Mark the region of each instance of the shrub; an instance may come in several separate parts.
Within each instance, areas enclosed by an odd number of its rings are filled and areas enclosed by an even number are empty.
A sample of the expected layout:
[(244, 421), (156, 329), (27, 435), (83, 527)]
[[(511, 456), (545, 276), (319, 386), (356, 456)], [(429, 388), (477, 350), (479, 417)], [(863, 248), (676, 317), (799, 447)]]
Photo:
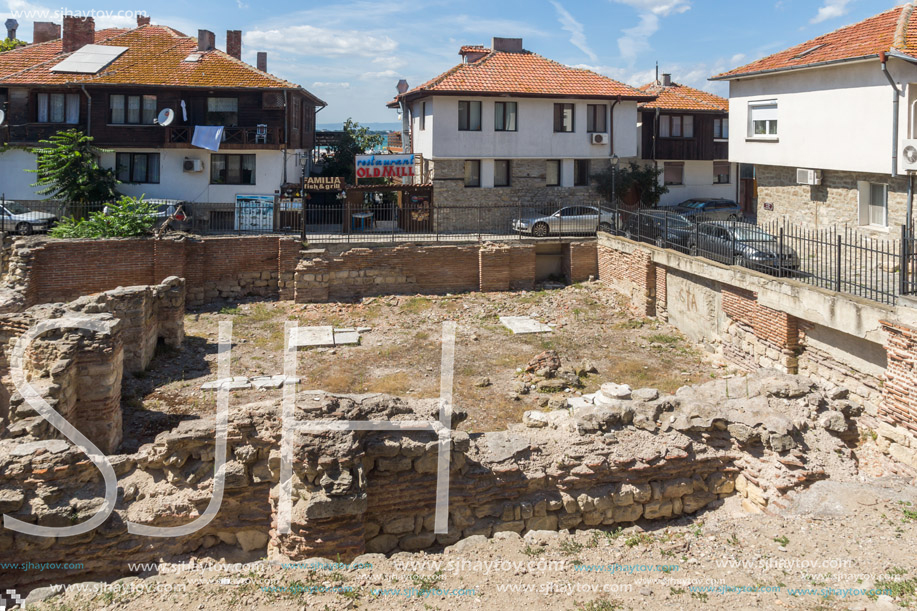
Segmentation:
[(105, 210), (90, 213), (86, 219), (65, 218), (49, 231), (49, 236), (57, 238), (90, 238), (131, 237), (144, 235), (150, 232), (155, 221), (157, 209), (155, 205), (144, 201), (142, 197), (138, 198), (123, 196), (118, 201), (107, 205)]

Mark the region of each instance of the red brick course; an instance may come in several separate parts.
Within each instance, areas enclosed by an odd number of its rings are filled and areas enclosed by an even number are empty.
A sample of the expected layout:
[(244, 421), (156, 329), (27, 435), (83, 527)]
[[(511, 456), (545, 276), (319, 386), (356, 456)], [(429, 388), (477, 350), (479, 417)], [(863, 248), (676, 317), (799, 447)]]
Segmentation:
[[(110, 290), (120, 286), (154, 285), (171, 275), (185, 278), (189, 303), (197, 305), (215, 297), (237, 297), (249, 294), (279, 295), (283, 298), (292, 298), (292, 281), (301, 245), (296, 239), (280, 236), (264, 236), (248, 237), (235, 236), (214, 238), (188, 239), (39, 240), (14, 251), (12, 257), (29, 258), (29, 272), (24, 289), (28, 306), (40, 303), (68, 301), (80, 296)], [(289, 280), (288, 287), (281, 287), (285, 277)]]
[(904, 325), (887, 321), (880, 321), (888, 337), (886, 348), (888, 357), (885, 383), (883, 389), (883, 400), (880, 404), (878, 414), (879, 418), (891, 424), (905, 427), (913, 432), (917, 432), (917, 372), (915, 365), (917, 361), (917, 329)]

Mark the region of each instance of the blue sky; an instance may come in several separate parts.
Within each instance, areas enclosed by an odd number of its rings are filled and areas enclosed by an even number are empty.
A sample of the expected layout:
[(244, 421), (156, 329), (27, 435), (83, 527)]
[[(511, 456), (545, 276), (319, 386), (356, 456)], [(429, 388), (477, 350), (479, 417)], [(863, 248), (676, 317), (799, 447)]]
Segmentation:
[(727, 85), (707, 82), (707, 77), (892, 8), (898, 3), (891, 0), (431, 0), (419, 2), (374, 2), (359, 0), (308, 2), (253, 0), (205, 0), (164, 3), (67, 0), (56, 5), (44, 0), (0, 0), (0, 21), (5, 21), (13, 11), (50, 11), (45, 18), (19, 13), (19, 37), (30, 41), (33, 20), (61, 21), (54, 11), (96, 11), (97, 27), (133, 24), (135, 16), (117, 11), (146, 11), (155, 23), (170, 25), (190, 35), (202, 28), (216, 32), (218, 48), (225, 49), (225, 30), (243, 29), (243, 59), (254, 64), (256, 51), (268, 51), (268, 70), (305, 87), (330, 104), (318, 117), (320, 123), (340, 122), (350, 116), (359, 122), (396, 121), (395, 112), (385, 108), (400, 77), (414, 86), (459, 63), (458, 48), (464, 44), (489, 44), (492, 36), (523, 37), (525, 48), (568, 65), (585, 67), (636, 86), (652, 80), (656, 62), (677, 81), (728, 96)]

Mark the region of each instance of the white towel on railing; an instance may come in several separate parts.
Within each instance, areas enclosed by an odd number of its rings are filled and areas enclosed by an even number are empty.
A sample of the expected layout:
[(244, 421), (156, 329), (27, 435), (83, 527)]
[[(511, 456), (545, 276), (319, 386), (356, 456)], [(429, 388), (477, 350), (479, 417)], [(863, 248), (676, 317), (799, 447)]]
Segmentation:
[(197, 147), (213, 151), (218, 151), (221, 144), (224, 126), (195, 126), (191, 145)]

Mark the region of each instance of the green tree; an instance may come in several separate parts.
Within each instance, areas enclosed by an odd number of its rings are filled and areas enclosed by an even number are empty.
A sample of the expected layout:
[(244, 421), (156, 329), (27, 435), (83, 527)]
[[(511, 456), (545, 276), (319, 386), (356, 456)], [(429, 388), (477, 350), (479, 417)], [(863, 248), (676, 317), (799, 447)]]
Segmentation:
[(60, 238), (88, 238), (131, 237), (144, 235), (150, 232), (156, 220), (157, 205), (144, 201), (143, 197), (137, 198), (122, 196), (118, 201), (108, 204), (104, 211), (91, 212), (87, 218), (81, 219), (66, 217), (48, 232), (51, 237)]
[(382, 136), (378, 134), (370, 134), (368, 127), (362, 127), (348, 117), (343, 126), (343, 135), (335, 145), (331, 146), (324, 165), (323, 176), (344, 176), (348, 184), (354, 184), (355, 176), (355, 156), (366, 152), (382, 144), (383, 140)]
[(616, 169), (610, 166), (593, 177), (596, 181), (595, 189), (599, 195), (611, 202), (615, 196), (619, 199), (632, 204), (634, 200), (638, 200), (642, 206), (653, 207), (657, 206), (662, 196), (669, 191), (668, 187), (660, 183), (659, 178), (663, 171), (652, 165), (643, 165), (631, 162), (628, 167), (620, 167)]
[(109, 151), (98, 148), (92, 145), (93, 138), (86, 135), (77, 128), (58, 132), (48, 139), (38, 141), (45, 146), (32, 150), (37, 156), (37, 170), (26, 170), (38, 174), (38, 180), (31, 186), (42, 187), (37, 193), (70, 202), (83, 203), (108, 201), (117, 196), (116, 186), (118, 182), (112, 170), (103, 168), (99, 164), (100, 155)]
[(22, 40), (6, 38), (7, 39), (0, 40), (0, 52), (4, 52), (12, 50), (19, 47), (25, 46), (29, 44)]

